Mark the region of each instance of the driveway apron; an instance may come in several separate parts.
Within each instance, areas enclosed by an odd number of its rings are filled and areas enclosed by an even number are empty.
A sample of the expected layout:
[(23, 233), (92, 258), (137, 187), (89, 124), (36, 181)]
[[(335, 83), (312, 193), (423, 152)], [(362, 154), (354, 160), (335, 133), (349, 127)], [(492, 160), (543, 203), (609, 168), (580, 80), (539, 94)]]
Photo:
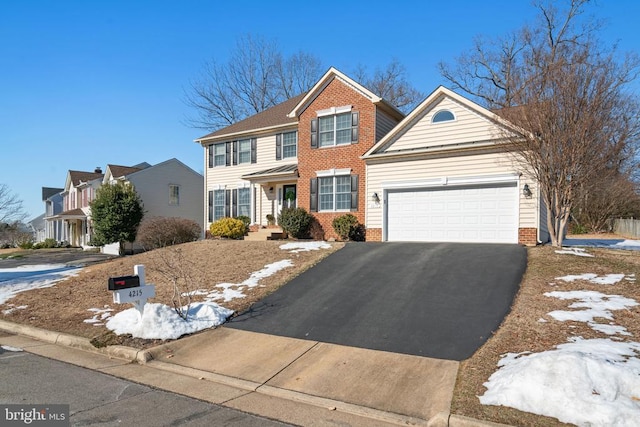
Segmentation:
[(388, 243), (350, 243), (229, 322), (226, 327), (268, 334), (405, 354), (460, 361), (470, 357), (496, 330), (509, 310), (526, 268), (526, 249), (518, 245), (438, 243)]

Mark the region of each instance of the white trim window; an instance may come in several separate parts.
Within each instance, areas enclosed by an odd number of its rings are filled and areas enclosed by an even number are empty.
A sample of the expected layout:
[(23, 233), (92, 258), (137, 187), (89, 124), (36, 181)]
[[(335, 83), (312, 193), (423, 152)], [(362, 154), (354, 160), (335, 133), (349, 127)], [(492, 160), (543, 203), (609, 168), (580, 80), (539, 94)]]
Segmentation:
[(351, 176), (337, 176), (335, 177), (329, 177), (319, 178), (319, 211), (328, 211), (351, 210)]
[(237, 208), (237, 212), (238, 216), (244, 216), (251, 217), (250, 205), (251, 201), (250, 194), (250, 187), (240, 188), (236, 191), (238, 191)]
[(180, 203), (180, 185), (170, 184), (169, 187), (169, 205), (174, 206), (178, 206)]
[(211, 149), (213, 149), (213, 167), (226, 166), (226, 145), (227, 144), (223, 143), (212, 144)]
[(358, 175), (345, 174), (341, 173), (322, 173), (323, 171), (316, 174), (319, 176), (311, 179), (310, 190), (310, 211), (315, 212), (358, 211)]
[(291, 132), (283, 133), (282, 140), (282, 158), (293, 158), (297, 156), (297, 132)]
[(322, 147), (338, 145), (351, 143), (351, 113), (345, 113), (327, 117), (319, 117), (319, 146)]
[(245, 139), (243, 140), (239, 140), (237, 144), (238, 144), (238, 153), (237, 164), (251, 163), (251, 139)]
[(225, 213), (226, 201), (225, 195), (226, 191), (224, 189), (220, 190), (213, 190), (213, 221), (216, 221), (221, 218), (225, 217)]

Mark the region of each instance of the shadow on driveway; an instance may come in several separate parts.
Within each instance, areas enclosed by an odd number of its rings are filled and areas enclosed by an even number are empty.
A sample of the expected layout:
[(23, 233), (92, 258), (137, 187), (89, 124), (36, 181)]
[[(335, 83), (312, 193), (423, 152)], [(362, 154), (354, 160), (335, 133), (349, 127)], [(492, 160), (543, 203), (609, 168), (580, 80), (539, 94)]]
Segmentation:
[(256, 304), (248, 311), (231, 320), (226, 326), (243, 330), (370, 349), (459, 361), (470, 357), (498, 327), (509, 310), (526, 268), (526, 248), (516, 245), (436, 243), (386, 243), (350, 243)]

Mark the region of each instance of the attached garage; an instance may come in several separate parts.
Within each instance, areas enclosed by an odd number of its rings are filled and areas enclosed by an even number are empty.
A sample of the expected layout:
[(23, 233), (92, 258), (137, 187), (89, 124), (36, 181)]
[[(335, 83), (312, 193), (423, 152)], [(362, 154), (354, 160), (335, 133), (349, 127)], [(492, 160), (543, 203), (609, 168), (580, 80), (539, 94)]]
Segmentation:
[(504, 183), (464, 186), (390, 190), (386, 192), (386, 236), (385, 241), (425, 241), (511, 243), (518, 243), (518, 194), (517, 181)]

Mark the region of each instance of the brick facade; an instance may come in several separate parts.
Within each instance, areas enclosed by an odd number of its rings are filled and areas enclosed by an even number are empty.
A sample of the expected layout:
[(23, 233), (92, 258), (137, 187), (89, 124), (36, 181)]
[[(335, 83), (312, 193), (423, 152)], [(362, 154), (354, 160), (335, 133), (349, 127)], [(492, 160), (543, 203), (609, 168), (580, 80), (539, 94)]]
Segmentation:
[(367, 228), (366, 231), (366, 240), (369, 241), (373, 241), (378, 242), (382, 241), (382, 229), (378, 228)]
[[(326, 238), (337, 238), (332, 226), (332, 222), (335, 217), (345, 214), (347, 212), (311, 212), (310, 205), (310, 180), (317, 177), (316, 171), (347, 168), (351, 169), (351, 175), (358, 175), (358, 210), (349, 212), (357, 217), (359, 222), (364, 224), (365, 220), (366, 196), (365, 192), (366, 184), (365, 162), (359, 157), (375, 144), (375, 128), (376, 106), (368, 99), (338, 78), (334, 78), (299, 116), (298, 153), (298, 167), (299, 175), (297, 193), (298, 205), (314, 215), (322, 227)], [(359, 112), (358, 143), (319, 148), (311, 148), (311, 120), (317, 118), (317, 111), (348, 105), (352, 106), (352, 112)]]
[(536, 246), (537, 242), (537, 228), (519, 228), (518, 233), (518, 243), (528, 246)]

